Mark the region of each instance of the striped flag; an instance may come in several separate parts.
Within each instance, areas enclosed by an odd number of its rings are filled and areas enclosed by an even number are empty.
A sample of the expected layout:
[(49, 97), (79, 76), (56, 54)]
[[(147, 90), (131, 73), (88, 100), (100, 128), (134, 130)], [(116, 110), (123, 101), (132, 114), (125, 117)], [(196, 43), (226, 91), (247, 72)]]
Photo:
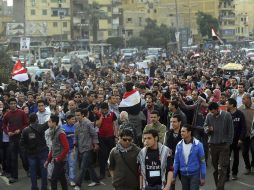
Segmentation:
[(217, 33), (216, 33), (214, 28), (212, 28), (212, 38), (214, 41), (219, 40), (220, 44), (224, 44), (224, 43), (221, 39)]
[(27, 81), (29, 78), (27, 72), (27, 71), (22, 64), (20, 60), (17, 60), (13, 68), (11, 75), (12, 75), (12, 79), (16, 80), (20, 82)]
[(139, 114), (139, 113), (141, 109), (141, 98), (139, 92), (136, 90), (134, 89), (130, 91), (124, 93), (122, 101), (120, 102), (119, 109), (120, 113), (122, 111), (126, 111), (130, 114), (135, 115)]

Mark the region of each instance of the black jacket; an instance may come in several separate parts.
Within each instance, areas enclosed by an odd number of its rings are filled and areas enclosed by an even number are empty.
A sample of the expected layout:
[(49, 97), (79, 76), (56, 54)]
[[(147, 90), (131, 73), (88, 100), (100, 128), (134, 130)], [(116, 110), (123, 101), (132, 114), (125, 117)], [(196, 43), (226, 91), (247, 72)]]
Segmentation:
[(48, 128), (48, 127), (47, 123), (43, 124), (39, 124), (35, 123), (37, 124), (32, 124), (28, 127), (25, 128), (22, 132), (21, 138), (20, 141), (21, 150), (25, 152), (28, 155), (34, 155), (39, 153), (44, 150), (47, 150), (48, 148), (46, 144), (45, 136), (45, 132)]
[(165, 145), (172, 150), (172, 154), (174, 158), (176, 147), (176, 146), (178, 143), (179, 142), (182, 140), (181, 135), (181, 130), (179, 130), (179, 132), (177, 136), (175, 138), (174, 136), (174, 132), (171, 128), (170, 130), (166, 132), (164, 140), (164, 145)]

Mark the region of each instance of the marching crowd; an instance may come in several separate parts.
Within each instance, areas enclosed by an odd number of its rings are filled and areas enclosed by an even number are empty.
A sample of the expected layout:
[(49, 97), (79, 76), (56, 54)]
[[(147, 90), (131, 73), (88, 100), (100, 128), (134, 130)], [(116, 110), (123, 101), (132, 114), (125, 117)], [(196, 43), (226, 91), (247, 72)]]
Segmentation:
[[(48, 73), (43, 73), (37, 77), (35, 81), (20, 82), (10, 81), (5, 89), (0, 89), (0, 153), (1, 175), (8, 177), (10, 183), (18, 183), (18, 156), (20, 156), (24, 170), (31, 179), (31, 190), (38, 190), (37, 178), (41, 179), (41, 190), (47, 190), (49, 181), (52, 190), (57, 190), (57, 183), (60, 182), (62, 189), (67, 190), (69, 185), (76, 190), (81, 188), (84, 179), (91, 179), (90, 187), (101, 184), (104, 178), (112, 176), (112, 185), (115, 190), (174, 190), (176, 181), (181, 184), (183, 190), (197, 190), (205, 184), (207, 164), (210, 152), (215, 185), (217, 190), (224, 190), (225, 182), (231, 179), (237, 180), (240, 150), (244, 161), (247, 175), (252, 174), (254, 167), (254, 105), (253, 101), (254, 89), (254, 68), (249, 59), (245, 58), (241, 52), (235, 50), (230, 54), (220, 54), (213, 50), (200, 52), (200, 56), (194, 58), (189, 53), (175, 54), (166, 54), (153, 61), (147, 68), (139, 68), (134, 62), (119, 60), (116, 56), (114, 63), (106, 67), (97, 68), (88, 63), (82, 68), (76, 62), (68, 72), (63, 68), (52, 67), (55, 77)], [(236, 62), (244, 66), (243, 71), (225, 72), (220, 66), (229, 62)], [(94, 170), (97, 163), (99, 168), (99, 174)], [(234, 162), (230, 168), (230, 159)]]

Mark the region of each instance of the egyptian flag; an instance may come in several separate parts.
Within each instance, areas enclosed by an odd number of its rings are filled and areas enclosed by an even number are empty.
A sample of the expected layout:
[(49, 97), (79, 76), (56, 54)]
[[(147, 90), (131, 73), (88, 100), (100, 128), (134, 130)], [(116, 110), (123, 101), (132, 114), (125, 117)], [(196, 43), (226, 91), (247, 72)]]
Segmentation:
[(27, 72), (27, 70), (22, 66), (24, 65), (22, 65), (20, 60), (17, 60), (13, 68), (11, 75), (12, 75), (12, 79), (16, 80), (20, 82), (27, 81), (29, 78)]
[(125, 92), (123, 96), (123, 98), (121, 102), (120, 101), (119, 109), (120, 113), (122, 111), (125, 111), (132, 115), (138, 115), (141, 109), (141, 98), (139, 92), (137, 90), (133, 89), (133, 90)]
[(224, 43), (219, 36), (215, 31), (213, 27), (211, 30), (212, 30), (212, 38), (214, 41), (218, 41), (217, 40), (221, 43), (219, 44), (224, 44)]

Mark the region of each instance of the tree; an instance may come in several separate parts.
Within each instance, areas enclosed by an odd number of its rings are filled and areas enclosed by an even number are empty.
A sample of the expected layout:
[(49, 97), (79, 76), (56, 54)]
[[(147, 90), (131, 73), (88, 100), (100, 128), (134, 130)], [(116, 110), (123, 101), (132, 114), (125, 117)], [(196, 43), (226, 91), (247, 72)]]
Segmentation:
[(197, 14), (197, 20), (198, 30), (202, 36), (203, 37), (208, 36), (210, 38), (212, 34), (211, 33), (211, 28), (214, 28), (217, 32), (219, 28), (219, 23), (218, 19), (217, 19), (213, 17), (212, 16), (212, 15), (204, 13), (199, 11)]
[(106, 19), (107, 17), (106, 13), (101, 10), (100, 9), (99, 5), (95, 2), (91, 3), (93, 4), (87, 4), (89, 5), (85, 6), (84, 11), (85, 15), (87, 16), (89, 20), (89, 24), (91, 25), (91, 29), (93, 38), (93, 42), (96, 43), (98, 41), (97, 34), (99, 27), (99, 20), (102, 19)]
[(111, 44), (114, 49), (116, 49), (124, 47), (124, 39), (121, 37), (111, 37), (107, 39), (107, 43)]
[(127, 43), (128, 47), (145, 47), (146, 45), (146, 40), (144, 38), (140, 37), (131, 37), (128, 41)]
[(7, 52), (1, 49), (0, 52), (0, 85), (3, 82), (7, 83), (9, 80), (11, 73), (12, 62), (10, 56), (6, 53)]
[(175, 36), (174, 38), (175, 33), (175, 29), (174, 28), (170, 28), (163, 24), (160, 26), (158, 26), (155, 20), (147, 19), (146, 21), (147, 23), (143, 31), (140, 32), (140, 37), (144, 38), (146, 41), (146, 45), (149, 47), (153, 47), (151, 46), (158, 47), (167, 47), (167, 44), (170, 42), (175, 42)]

